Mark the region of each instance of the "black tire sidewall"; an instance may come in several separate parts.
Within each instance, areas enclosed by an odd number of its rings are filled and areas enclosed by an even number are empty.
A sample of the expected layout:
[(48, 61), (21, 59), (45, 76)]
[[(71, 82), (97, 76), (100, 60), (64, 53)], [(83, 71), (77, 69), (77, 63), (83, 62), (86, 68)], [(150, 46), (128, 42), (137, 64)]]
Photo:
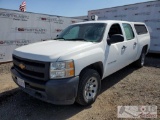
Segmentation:
[[(144, 53), (145, 54), (145, 51), (143, 47), (140, 57), (135, 63), (137, 67), (140, 68), (144, 66), (144, 64), (142, 65), (142, 58)], [(145, 58), (144, 58), (144, 63), (145, 63)], [(145, 57), (145, 56), (144, 57)]]
[[(94, 75), (89, 77), (83, 82), (85, 83), (83, 87), (83, 93), (84, 95), (84, 91), (86, 84), (91, 77), (95, 77), (97, 81), (98, 85), (97, 92), (94, 98), (88, 101), (92, 103), (93, 102), (94, 102), (97, 97), (97, 96), (99, 92), (99, 90), (100, 86), (99, 88), (100, 83), (98, 82), (101, 80), (98, 80), (97, 74), (92, 74)], [(84, 97), (85, 102), (87, 103), (89, 102), (85, 100), (85, 99)]]
[[(77, 102), (82, 105), (89, 105), (93, 103), (96, 99), (100, 91), (101, 86), (101, 82), (100, 77), (97, 71), (96, 71), (92, 69), (88, 69), (84, 70), (84, 71), (80, 77), (80, 81), (78, 89), (78, 94), (77, 95), (78, 101)], [(90, 101), (86, 101), (86, 99), (84, 97), (84, 90), (87, 82), (91, 77), (95, 77), (97, 81), (98, 85), (97, 92), (94, 98), (89, 100)]]
[[(145, 51), (143, 51), (142, 56), (141, 60), (142, 58), (143, 60), (143, 54), (144, 56), (144, 61), (145, 63), (145, 59), (146, 55), (145, 57)], [(143, 65), (144, 67), (144, 62)]]
[[(139, 61), (140, 63), (139, 63), (141, 67), (144, 66), (144, 63), (142, 64), (142, 59), (143, 59), (143, 57), (144, 57), (144, 61), (143, 62), (145, 61), (145, 55), (144, 55), (145, 53), (144, 49), (142, 50), (141, 57), (140, 57), (140, 61)], [(144, 56), (143, 55), (144, 55)]]

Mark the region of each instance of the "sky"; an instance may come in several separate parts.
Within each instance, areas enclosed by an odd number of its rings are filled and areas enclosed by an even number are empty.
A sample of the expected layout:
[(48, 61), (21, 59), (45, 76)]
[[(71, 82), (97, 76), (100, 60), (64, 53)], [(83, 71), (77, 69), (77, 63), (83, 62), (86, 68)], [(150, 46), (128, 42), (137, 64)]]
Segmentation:
[[(92, 10), (106, 8), (119, 6), (124, 5), (137, 3), (150, 1), (152, 0), (25, 0), (27, 5), (27, 11), (30, 12), (47, 14), (54, 15), (71, 17), (87, 15), (89, 10)], [(19, 10), (19, 5), (24, 1), (22, 0), (0, 0), (0, 8), (10, 9), (15, 10)]]

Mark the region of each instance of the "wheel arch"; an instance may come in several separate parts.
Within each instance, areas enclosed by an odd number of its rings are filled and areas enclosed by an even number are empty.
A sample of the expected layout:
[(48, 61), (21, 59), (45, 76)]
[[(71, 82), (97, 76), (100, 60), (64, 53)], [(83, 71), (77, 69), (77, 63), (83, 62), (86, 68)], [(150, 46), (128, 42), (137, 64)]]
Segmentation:
[(96, 62), (87, 66), (81, 70), (80, 75), (81, 75), (84, 70), (87, 69), (92, 69), (96, 70), (99, 74), (101, 79), (102, 79), (104, 71), (103, 63), (100, 61), (98, 62)]
[(148, 45), (144, 45), (142, 49), (143, 50), (144, 50), (147, 55), (148, 51)]

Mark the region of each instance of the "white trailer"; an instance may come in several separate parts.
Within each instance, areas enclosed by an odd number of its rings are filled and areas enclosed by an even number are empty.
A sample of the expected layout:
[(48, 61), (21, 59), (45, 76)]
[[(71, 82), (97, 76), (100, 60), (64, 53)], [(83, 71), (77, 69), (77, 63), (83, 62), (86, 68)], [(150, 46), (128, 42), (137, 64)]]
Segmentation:
[(40, 14), (27, 12), (23, 12), (5, 9), (0, 9), (0, 63), (3, 62), (13, 61), (12, 60), (12, 53), (15, 48), (32, 43), (47, 40), (52, 39), (56, 37), (63, 29), (72, 24), (78, 22), (82, 22), (83, 20), (58, 16), (48, 15), (44, 14)]
[(111, 8), (107, 8), (95, 10), (88, 11), (88, 17), (90, 21), (92, 15), (97, 15), (99, 18), (99, 20), (123, 20), (137, 22), (145, 22), (149, 29), (151, 36), (151, 42), (150, 51), (148, 52), (156, 53), (160, 53), (160, 0), (156, 0), (158, 1), (152, 1), (140, 3), (128, 5), (115, 7)]

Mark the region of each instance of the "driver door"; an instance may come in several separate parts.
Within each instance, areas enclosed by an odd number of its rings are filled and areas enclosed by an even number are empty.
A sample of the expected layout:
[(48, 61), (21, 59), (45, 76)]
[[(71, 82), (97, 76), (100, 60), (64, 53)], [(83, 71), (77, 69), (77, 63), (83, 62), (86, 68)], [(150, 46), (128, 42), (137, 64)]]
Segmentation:
[[(105, 74), (104, 78), (105, 77), (115, 72), (124, 67), (127, 63), (126, 64), (127, 52), (127, 42), (124, 40), (125, 41), (121, 42), (114, 43), (110, 45), (107, 44), (106, 47), (105, 56), (106, 54), (105, 59), (106, 59), (105, 62)], [(113, 23), (110, 27), (108, 34), (108, 38), (106, 39), (110, 39), (112, 35), (119, 34), (123, 35), (124, 36), (123, 32), (122, 31), (122, 25), (118, 23), (114, 24)]]

